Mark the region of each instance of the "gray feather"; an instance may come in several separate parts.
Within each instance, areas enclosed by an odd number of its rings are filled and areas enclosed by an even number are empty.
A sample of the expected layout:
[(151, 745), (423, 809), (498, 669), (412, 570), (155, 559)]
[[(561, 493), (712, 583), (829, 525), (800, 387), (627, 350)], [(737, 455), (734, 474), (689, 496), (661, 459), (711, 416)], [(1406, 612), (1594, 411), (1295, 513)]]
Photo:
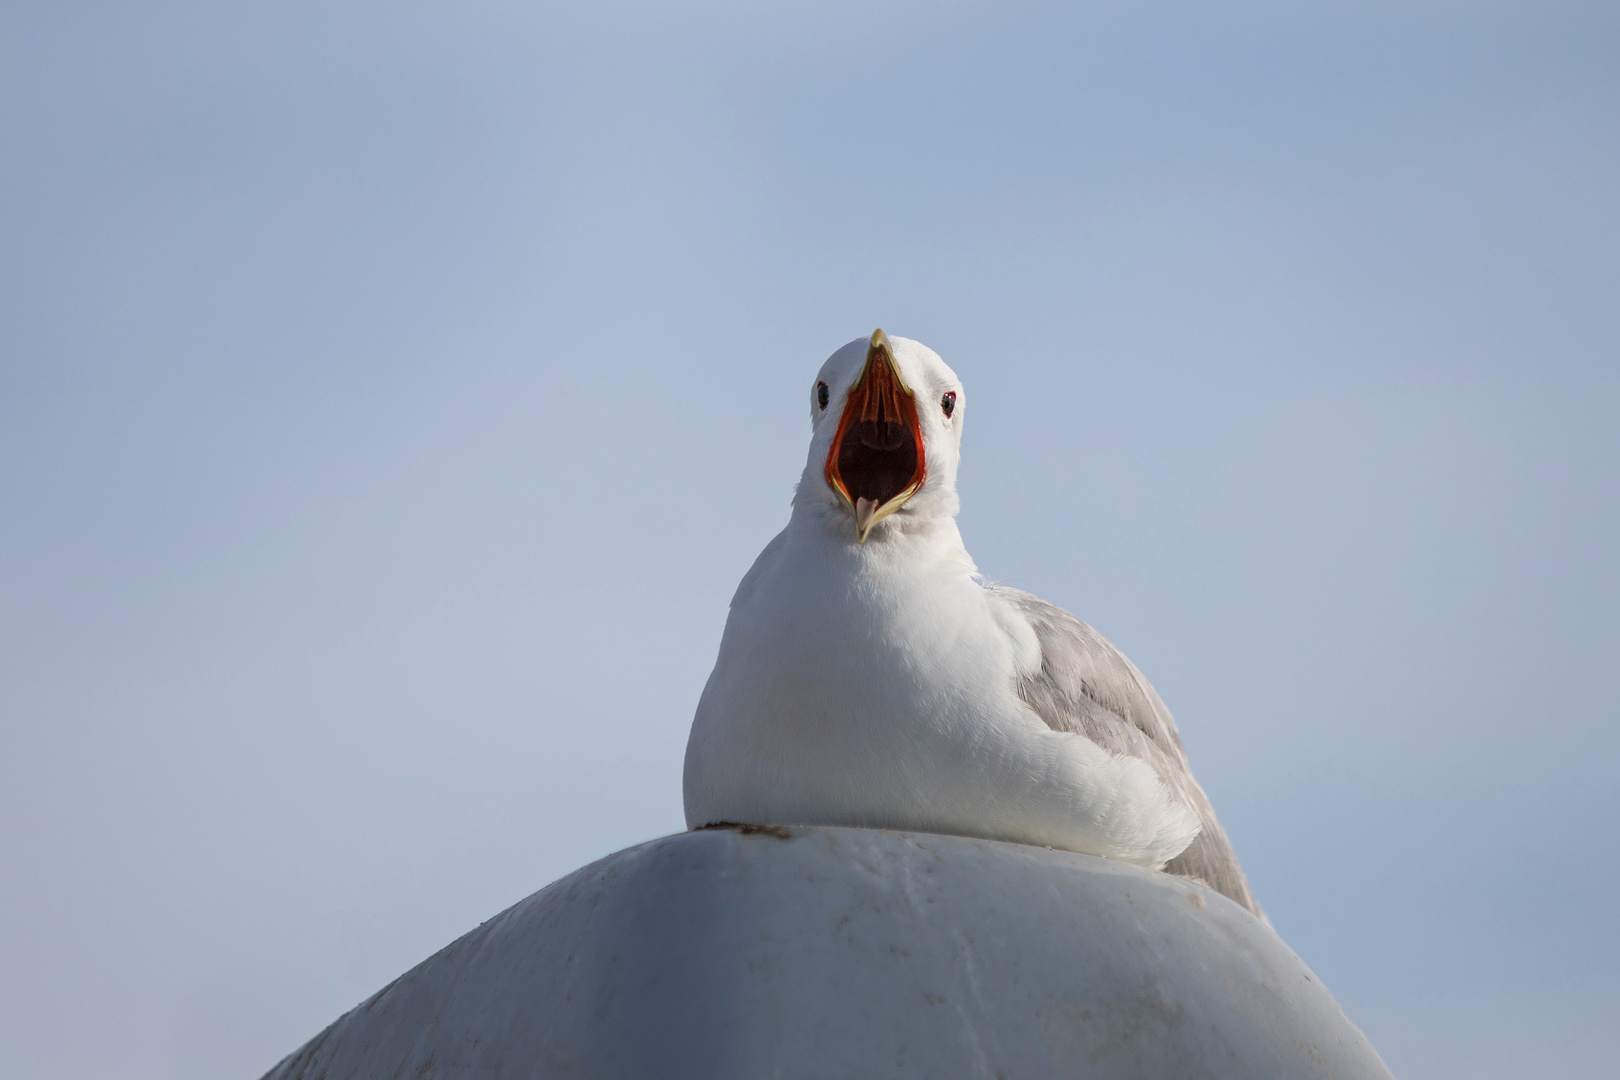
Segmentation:
[(1041, 649), (1040, 670), (1017, 680), (1019, 696), (1054, 730), (1079, 734), (1113, 752), (1136, 757), (1151, 765), (1173, 796), (1196, 810), (1203, 827), (1191, 845), (1164, 868), (1167, 873), (1200, 881), (1264, 918), (1250, 891), (1242, 869), (1204, 791), (1192, 775), (1178, 731), (1168, 709), (1145, 678), (1115, 646), (1093, 628), (1053, 604), (1025, 592), (1001, 586), (987, 586), (993, 596), (1013, 606), (1032, 625)]

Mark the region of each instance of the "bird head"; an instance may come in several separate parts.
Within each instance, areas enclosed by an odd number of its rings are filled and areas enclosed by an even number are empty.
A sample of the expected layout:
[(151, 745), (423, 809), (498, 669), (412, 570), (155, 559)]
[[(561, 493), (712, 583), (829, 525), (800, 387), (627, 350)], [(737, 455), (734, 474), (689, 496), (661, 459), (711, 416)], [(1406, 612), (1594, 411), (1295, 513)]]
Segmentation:
[(879, 523), (894, 516), (901, 527), (954, 516), (958, 507), (955, 485), (964, 402), (960, 380), (931, 349), (907, 338), (890, 338), (880, 329), (839, 349), (824, 363), (811, 389), (812, 442), (798, 496), (848, 516), (855, 540), (864, 544)]

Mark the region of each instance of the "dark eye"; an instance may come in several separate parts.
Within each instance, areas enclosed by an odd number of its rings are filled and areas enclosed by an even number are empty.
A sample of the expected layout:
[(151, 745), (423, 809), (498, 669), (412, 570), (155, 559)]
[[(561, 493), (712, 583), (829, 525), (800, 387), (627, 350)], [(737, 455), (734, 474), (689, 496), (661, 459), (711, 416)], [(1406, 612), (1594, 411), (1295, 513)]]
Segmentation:
[(946, 417), (950, 418), (953, 414), (956, 402), (956, 393), (953, 391), (944, 394), (941, 400), (941, 407)]
[(821, 409), (825, 411), (829, 402), (829, 387), (823, 382), (818, 382), (816, 388), (816, 399)]

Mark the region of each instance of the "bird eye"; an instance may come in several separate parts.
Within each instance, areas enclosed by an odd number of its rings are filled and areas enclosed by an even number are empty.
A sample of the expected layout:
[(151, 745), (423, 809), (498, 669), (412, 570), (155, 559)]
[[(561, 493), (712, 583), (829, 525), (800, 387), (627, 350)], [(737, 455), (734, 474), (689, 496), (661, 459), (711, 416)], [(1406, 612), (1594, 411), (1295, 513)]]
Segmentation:
[(822, 382), (818, 382), (816, 388), (816, 399), (821, 409), (825, 411), (829, 402), (829, 389), (826, 383)]
[(950, 418), (953, 414), (956, 402), (956, 393), (952, 391), (944, 394), (941, 400), (941, 407), (946, 417)]

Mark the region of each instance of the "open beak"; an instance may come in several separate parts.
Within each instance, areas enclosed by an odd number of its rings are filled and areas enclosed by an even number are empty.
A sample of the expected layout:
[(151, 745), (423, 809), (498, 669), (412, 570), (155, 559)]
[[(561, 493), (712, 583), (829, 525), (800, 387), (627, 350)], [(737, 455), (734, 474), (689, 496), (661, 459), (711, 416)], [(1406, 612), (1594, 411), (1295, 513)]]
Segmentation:
[(914, 395), (902, 378), (890, 343), (881, 328), (873, 332), (862, 371), (849, 390), (843, 412), (823, 470), (828, 484), (840, 497), (854, 517), (857, 541), (863, 543), (873, 526), (905, 504), (924, 484), (927, 467)]

